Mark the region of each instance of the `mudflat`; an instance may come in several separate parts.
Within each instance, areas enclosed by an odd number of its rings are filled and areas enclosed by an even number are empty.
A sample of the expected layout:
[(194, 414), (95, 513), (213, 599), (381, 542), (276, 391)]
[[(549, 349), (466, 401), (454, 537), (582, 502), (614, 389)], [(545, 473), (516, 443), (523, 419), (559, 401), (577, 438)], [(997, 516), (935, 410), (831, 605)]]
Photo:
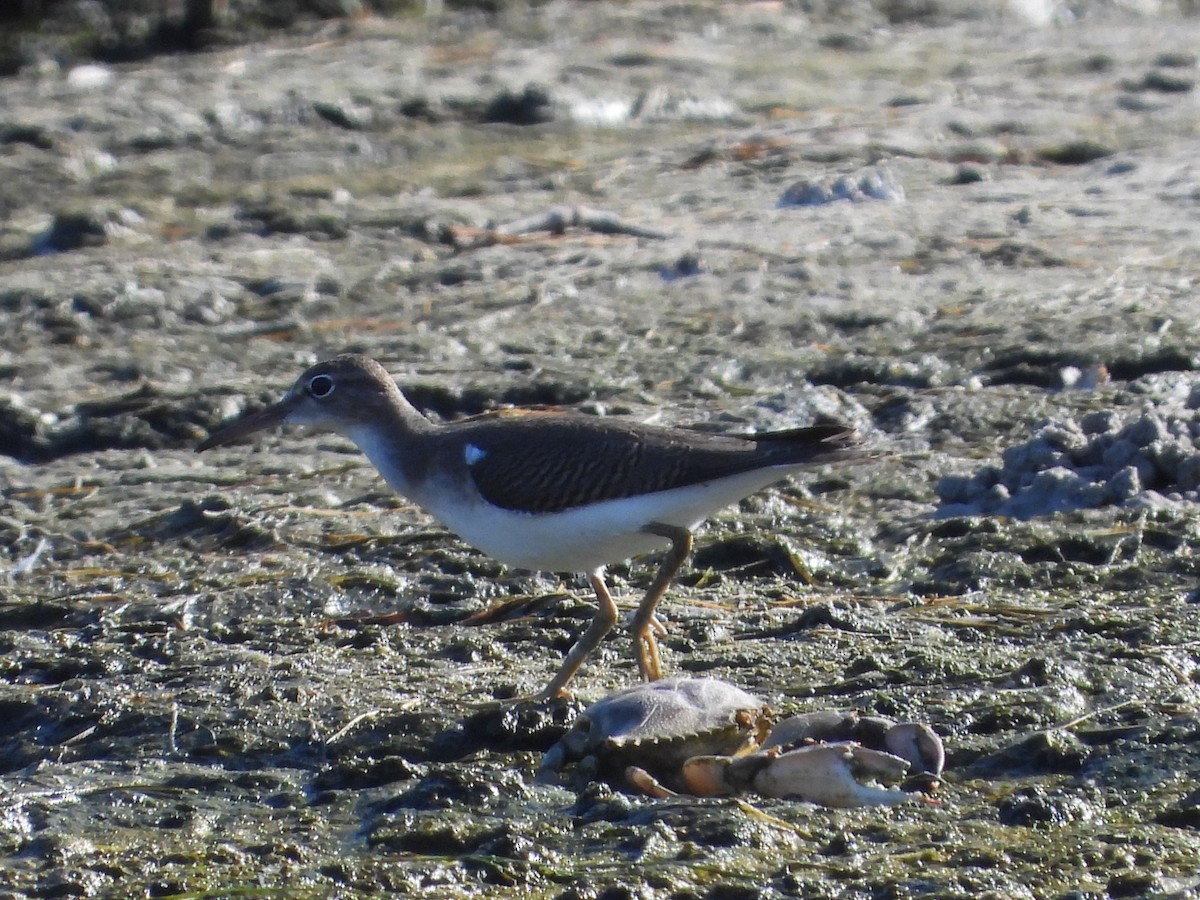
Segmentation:
[[(1200, 175), (1195, 89), (1200, 22), (1165, 7), (1152, 16), (1113, 4), (812, 5), (555, 3), (506, 13), (351, 19), (204, 52), (118, 63), (34, 64), (0, 81), (0, 563), (0, 896), (303, 896), (764, 897), (1193, 897), (1200, 888), (1200, 574), (1197, 311)], [(780, 800), (650, 800), (598, 783), (581, 790), (534, 783), (539, 761), (585, 703), (638, 678), (624, 635), (613, 635), (578, 676), (572, 702), (487, 706), (543, 686), (592, 615), (586, 579), (506, 569), (462, 544), (387, 487), (344, 439), (278, 432), (196, 457), (192, 447), (233, 415), (275, 399), (309, 363), (347, 349), (379, 358), (424, 412), (444, 419), (509, 405), (564, 404), (593, 413), (742, 432), (834, 419), (857, 427), (881, 458), (772, 488), (712, 520), (660, 609), (667, 671), (729, 679), (787, 713), (830, 707), (931, 724), (946, 744), (946, 775), (937, 802), (843, 811)], [(648, 586), (654, 564), (612, 566), (613, 591), (627, 609)]]

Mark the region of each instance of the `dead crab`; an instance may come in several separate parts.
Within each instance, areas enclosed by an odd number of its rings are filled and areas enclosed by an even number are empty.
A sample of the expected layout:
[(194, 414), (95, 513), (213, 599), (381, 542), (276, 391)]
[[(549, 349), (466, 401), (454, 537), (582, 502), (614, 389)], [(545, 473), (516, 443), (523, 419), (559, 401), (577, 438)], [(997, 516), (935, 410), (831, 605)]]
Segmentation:
[(701, 754), (736, 754), (757, 748), (774, 723), (762, 701), (733, 685), (715, 679), (669, 678), (640, 684), (614, 692), (587, 708), (562, 738), (545, 755), (539, 769), (539, 780), (550, 781), (570, 762), (575, 762), (582, 776), (623, 782), (628, 767), (643, 768), (662, 780), (686, 791), (686, 786), (675, 778), (687, 760)]
[(678, 792), (699, 796), (721, 795), (752, 791), (771, 797), (791, 797), (825, 805), (844, 807), (900, 803), (912, 796), (902, 791), (864, 784), (860, 779), (932, 791), (945, 762), (941, 740), (928, 726), (829, 710), (804, 713), (774, 724), (768, 708), (757, 698), (728, 683), (712, 679), (671, 678), (623, 689), (593, 704), (543, 759), (538, 778), (548, 781), (570, 761), (578, 761), (583, 776), (604, 778), (631, 786), (651, 796), (662, 797)]

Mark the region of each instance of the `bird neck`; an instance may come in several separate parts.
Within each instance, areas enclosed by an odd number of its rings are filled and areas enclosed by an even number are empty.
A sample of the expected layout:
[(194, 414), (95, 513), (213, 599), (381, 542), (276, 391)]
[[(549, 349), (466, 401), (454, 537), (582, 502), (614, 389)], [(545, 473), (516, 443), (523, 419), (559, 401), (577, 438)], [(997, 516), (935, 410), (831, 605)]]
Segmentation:
[(354, 442), (397, 494), (412, 497), (412, 484), (420, 480), (428, 465), (429, 442), (436, 426), (426, 419), (397, 388), (388, 403), (372, 410), (370, 415), (344, 429), (345, 436)]

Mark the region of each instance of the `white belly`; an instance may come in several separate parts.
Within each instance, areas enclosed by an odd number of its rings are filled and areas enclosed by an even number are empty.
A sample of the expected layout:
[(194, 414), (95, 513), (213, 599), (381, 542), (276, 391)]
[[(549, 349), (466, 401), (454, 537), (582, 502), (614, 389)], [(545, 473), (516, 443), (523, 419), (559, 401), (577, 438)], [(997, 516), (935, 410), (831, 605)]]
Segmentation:
[(641, 531), (646, 525), (655, 522), (692, 529), (714, 513), (761, 488), (786, 476), (790, 466), (772, 470), (760, 470), (729, 479), (636, 497), (613, 500), (561, 512), (532, 514), (497, 508), (482, 502), (463, 504), (459, 494), (452, 503), (449, 495), (416, 498), (432, 515), (469, 544), (505, 564), (526, 569), (562, 572), (588, 572), (638, 555), (668, 547), (667, 539)]

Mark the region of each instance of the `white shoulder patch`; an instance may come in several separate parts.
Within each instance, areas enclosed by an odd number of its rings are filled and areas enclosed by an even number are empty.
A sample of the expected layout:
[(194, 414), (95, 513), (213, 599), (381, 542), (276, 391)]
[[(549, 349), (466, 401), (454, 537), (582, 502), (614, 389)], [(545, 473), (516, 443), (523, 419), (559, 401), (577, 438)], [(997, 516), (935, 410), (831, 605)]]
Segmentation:
[(487, 455), (487, 451), (473, 444), (467, 443), (464, 449), (464, 458), (467, 465), (471, 466), (483, 459)]

